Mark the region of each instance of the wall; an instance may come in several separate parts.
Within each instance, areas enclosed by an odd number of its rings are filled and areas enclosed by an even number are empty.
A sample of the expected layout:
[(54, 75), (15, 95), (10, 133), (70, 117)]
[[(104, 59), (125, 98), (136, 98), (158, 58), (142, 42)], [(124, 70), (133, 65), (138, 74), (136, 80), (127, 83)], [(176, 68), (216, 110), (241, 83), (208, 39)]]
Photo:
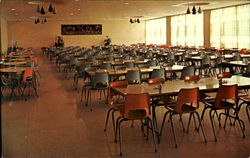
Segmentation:
[(100, 45), (104, 43), (105, 36), (109, 36), (111, 38), (112, 44), (126, 44), (126, 45), (134, 43), (145, 43), (145, 22), (143, 21), (139, 24), (130, 24), (128, 20), (107, 20), (105, 21), (97, 20), (92, 22), (91, 21), (85, 22), (84, 21), (80, 22), (69, 22), (65, 21), (61, 22), (55, 22), (49, 21), (45, 24), (35, 24), (32, 22), (8, 22), (8, 45), (11, 45), (12, 42), (17, 42), (17, 45), (23, 47), (32, 47), (36, 49), (40, 49), (40, 47), (53, 45), (55, 40), (56, 35), (61, 35), (61, 24), (102, 24), (102, 35), (63, 35), (63, 39), (66, 46), (74, 46), (78, 45), (84, 47), (90, 47), (93, 45)]
[(2, 18), (0, 18), (0, 42), (1, 40), (0, 45), (0, 51), (2, 52), (6, 52), (8, 47), (7, 40), (8, 42), (7, 29), (7, 22)]

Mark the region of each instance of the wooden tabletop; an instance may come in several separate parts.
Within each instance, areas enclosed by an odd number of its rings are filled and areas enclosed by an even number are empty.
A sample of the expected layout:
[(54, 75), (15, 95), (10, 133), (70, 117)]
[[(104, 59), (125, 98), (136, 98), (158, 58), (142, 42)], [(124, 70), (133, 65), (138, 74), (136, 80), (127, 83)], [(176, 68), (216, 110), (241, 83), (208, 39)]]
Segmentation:
[[(119, 75), (123, 75), (127, 73), (127, 71), (132, 70), (140, 70), (142, 74), (143, 73), (149, 73), (153, 71), (155, 69), (160, 69), (160, 66), (152, 66), (148, 68), (139, 68), (137, 67), (122, 69), (117, 70), (113, 69), (101, 69), (94, 71), (86, 71), (89, 76), (93, 76), (95, 73), (96, 72), (108, 72), (110, 76), (111, 75), (114, 75), (112, 76)], [(183, 66), (178, 65), (174, 65), (171, 67), (165, 67), (166, 72), (175, 72), (180, 71), (185, 67)]]
[(28, 63), (25, 61), (18, 61), (20, 62), (17, 61), (15, 62), (7, 62), (1, 63), (1, 65), (10, 66), (11, 66), (14, 65), (12, 66), (18, 65), (22, 65)]
[(26, 70), (26, 68), (22, 67), (10, 67), (8, 68), (0, 68), (0, 72), (5, 73), (15, 73), (22, 72)]
[(224, 62), (221, 64), (226, 65), (239, 66), (246, 67), (249, 63), (250, 65), (250, 63), (242, 61), (231, 61), (227, 62)]
[[(199, 87), (200, 91), (213, 92), (217, 91), (219, 87), (219, 82), (217, 78), (205, 78), (201, 79), (197, 82), (188, 82), (183, 80), (179, 80), (167, 81), (162, 85), (162, 90), (158, 89), (159, 85), (149, 85), (146, 83), (142, 84), (138, 84), (128, 85), (128, 87), (124, 88), (114, 88), (114, 90), (118, 93), (122, 95), (126, 95), (128, 93), (149, 93), (150, 97), (157, 97), (165, 95), (177, 95), (180, 89), (185, 88), (192, 88)], [(223, 79), (223, 84), (225, 85), (229, 85), (238, 84), (239, 89), (249, 89), (250, 87), (250, 78), (239, 76), (232, 76), (231, 78), (227, 79)]]

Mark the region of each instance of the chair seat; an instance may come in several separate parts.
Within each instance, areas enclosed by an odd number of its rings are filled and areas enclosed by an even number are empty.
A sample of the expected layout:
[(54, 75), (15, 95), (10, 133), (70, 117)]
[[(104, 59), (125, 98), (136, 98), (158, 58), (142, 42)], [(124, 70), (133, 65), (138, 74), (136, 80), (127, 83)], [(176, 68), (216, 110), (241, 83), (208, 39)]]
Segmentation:
[[(212, 109), (230, 109), (231, 108), (236, 104), (225, 101), (222, 101), (221, 103), (221, 107), (218, 108), (218, 107), (211, 106)], [(208, 105), (211, 104), (209, 105), (214, 105), (215, 101), (209, 101), (205, 103), (208, 103)]]
[(174, 99), (170, 97), (163, 97), (165, 98), (156, 99), (154, 102), (155, 105), (158, 106), (169, 106), (173, 104), (176, 104), (176, 99)]
[[(186, 104), (185, 103), (182, 107), (182, 112), (180, 113), (189, 113), (196, 110), (197, 108), (198, 107), (194, 107), (190, 105)], [(175, 111), (175, 106), (173, 105), (169, 105), (171, 106), (165, 106), (168, 110), (173, 111), (174, 113), (178, 113), (176, 112)]]

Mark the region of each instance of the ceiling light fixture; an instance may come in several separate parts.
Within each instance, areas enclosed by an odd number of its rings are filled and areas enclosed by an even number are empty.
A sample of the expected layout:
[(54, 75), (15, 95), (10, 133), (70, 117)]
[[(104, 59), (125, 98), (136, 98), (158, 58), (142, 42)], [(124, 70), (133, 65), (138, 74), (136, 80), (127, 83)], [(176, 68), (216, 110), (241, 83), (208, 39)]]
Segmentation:
[(140, 22), (139, 18), (135, 18), (135, 19), (130, 18), (130, 20), (129, 20), (131, 24), (134, 23), (140, 23)]
[[(199, 6), (197, 11), (195, 5), (193, 5), (192, 10), (192, 14), (195, 15), (197, 13), (201, 14), (202, 12), (201, 7)], [(189, 6), (189, 4), (186, 12), (186, 14), (191, 14), (191, 12)]]
[(42, 20), (41, 20), (38, 18), (37, 18), (34, 23), (35, 24), (41, 23), (42, 24), (47, 23), (47, 19), (46, 18)]
[[(40, 14), (45, 15), (47, 13), (42, 5), (41, 8), (38, 3), (37, 7), (36, 12)], [(49, 8), (48, 6), (48, 11), (49, 13), (56, 14), (55, 6), (54, 8), (50, 2)]]

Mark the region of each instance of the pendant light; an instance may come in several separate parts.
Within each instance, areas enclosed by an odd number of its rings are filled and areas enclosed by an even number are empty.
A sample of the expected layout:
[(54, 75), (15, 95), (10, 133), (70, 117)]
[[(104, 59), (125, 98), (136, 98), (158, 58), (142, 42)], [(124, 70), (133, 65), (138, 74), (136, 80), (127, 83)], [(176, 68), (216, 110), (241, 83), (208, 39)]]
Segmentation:
[(194, 5), (192, 9), (192, 14), (196, 14), (196, 9)]
[(201, 9), (199, 5), (198, 12), (200, 15), (202, 11), (201, 10)]
[(40, 11), (40, 14), (44, 15), (45, 13), (45, 9), (44, 11), (43, 5)]
[(50, 3), (48, 10), (49, 12), (53, 12), (54, 9), (53, 8), (51, 4)]

